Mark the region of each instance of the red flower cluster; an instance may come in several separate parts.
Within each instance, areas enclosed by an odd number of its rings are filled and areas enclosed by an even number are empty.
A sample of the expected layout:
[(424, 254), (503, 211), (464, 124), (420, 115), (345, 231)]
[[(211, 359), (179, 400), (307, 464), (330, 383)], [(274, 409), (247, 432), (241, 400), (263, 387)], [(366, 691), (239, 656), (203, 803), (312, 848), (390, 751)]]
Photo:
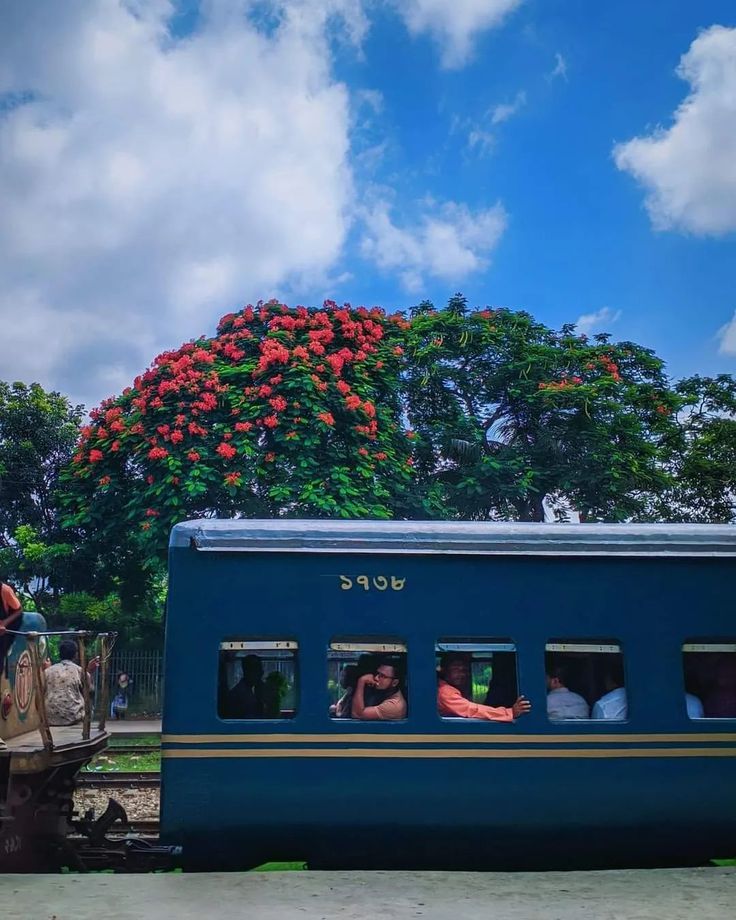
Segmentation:
[(578, 376), (573, 376), (572, 378), (564, 377), (559, 381), (546, 382), (541, 382), (537, 385), (539, 390), (559, 390), (568, 389), (572, 387), (583, 383), (583, 379)]
[(237, 449), (231, 445), (224, 441), (218, 445), (216, 449), (216, 453), (225, 459), (232, 459), (237, 453)]
[(257, 373), (262, 373), (275, 364), (286, 364), (289, 360), (290, 353), (288, 349), (276, 339), (271, 338), (267, 338), (259, 344), (261, 355), (256, 370)]
[(602, 366), (605, 372), (611, 375), (616, 382), (619, 382), (621, 379), (619, 366), (616, 363), (609, 355), (604, 354), (597, 357), (595, 362), (590, 362), (586, 365), (586, 369), (590, 370), (595, 369), (597, 363)]

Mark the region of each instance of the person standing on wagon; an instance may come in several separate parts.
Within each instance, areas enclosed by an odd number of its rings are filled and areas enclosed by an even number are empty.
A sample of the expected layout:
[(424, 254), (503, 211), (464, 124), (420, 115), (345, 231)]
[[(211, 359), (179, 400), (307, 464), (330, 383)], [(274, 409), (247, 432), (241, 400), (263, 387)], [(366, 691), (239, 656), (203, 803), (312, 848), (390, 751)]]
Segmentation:
[(0, 582), (0, 673), (6, 668), (6, 658), (15, 637), (6, 631), (19, 619), (22, 613), (22, 606), (20, 601), (12, 588), (4, 582)]
[[(7, 657), (13, 642), (14, 636), (6, 632), (22, 614), (22, 606), (14, 591), (8, 584), (0, 581), (0, 676), (7, 671)], [(0, 737), (0, 750), (8, 747)]]
[(462, 688), (466, 686), (470, 675), (470, 667), (469, 658), (464, 653), (447, 653), (441, 656), (438, 677), (438, 709), (440, 716), (511, 722), (531, 710), (531, 704), (524, 696), (519, 696), (512, 707), (492, 707), (471, 701), (462, 695)]

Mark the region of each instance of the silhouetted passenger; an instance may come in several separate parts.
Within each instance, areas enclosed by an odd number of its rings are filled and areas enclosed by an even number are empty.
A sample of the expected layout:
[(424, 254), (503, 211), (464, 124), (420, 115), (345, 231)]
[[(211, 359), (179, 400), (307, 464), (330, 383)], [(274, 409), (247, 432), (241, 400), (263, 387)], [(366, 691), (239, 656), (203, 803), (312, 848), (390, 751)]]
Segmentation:
[(546, 681), (548, 693), (547, 698), (547, 712), (550, 720), (581, 720), (590, 718), (590, 710), (587, 701), (580, 695), (572, 691), (566, 686), (568, 678), (564, 665), (557, 664), (547, 668)]
[(242, 661), (243, 676), (237, 684), (225, 694), (221, 714), (222, 718), (239, 719), (250, 719), (263, 718), (265, 713), (264, 705), (265, 691), (263, 680), (263, 673), (261, 660), (257, 655), (251, 654), (244, 657)]
[(467, 653), (452, 652), (443, 654), (440, 660), (438, 687), (438, 711), (441, 716), (466, 718), (510, 722), (531, 710), (531, 703), (522, 696), (518, 697), (512, 707), (491, 707), (471, 701), (463, 696), (462, 689), (468, 686), (470, 674), (470, 657)]
[(285, 715), (282, 712), (282, 704), (288, 690), (288, 681), (286, 677), (278, 671), (271, 671), (265, 678), (263, 682), (263, 692), (264, 714), (264, 718), (280, 718)]
[(512, 652), (495, 652), (492, 661), (492, 675), (484, 702), (488, 707), (511, 707), (517, 696), (517, 684), (516, 655)]
[(618, 660), (610, 665), (605, 677), (606, 694), (594, 704), (591, 718), (599, 720), (623, 720), (627, 718), (628, 714), (627, 694), (624, 685), (623, 666), (622, 661)]
[[(364, 720), (399, 720), (405, 718), (407, 710), (406, 700), (401, 688), (401, 677), (398, 663), (395, 659), (381, 658), (377, 660), (373, 674), (364, 674), (358, 678), (353, 695), (351, 712), (353, 718)], [(367, 687), (375, 688), (374, 701), (370, 706), (365, 704), (365, 691)]]
[[(361, 677), (365, 675), (372, 675), (375, 671), (379, 656), (372, 653), (362, 653), (358, 658), (355, 682)], [(377, 687), (366, 685), (364, 688), (364, 701), (366, 706), (372, 706), (381, 702), (381, 694)], [(351, 710), (352, 708), (352, 698), (351, 700)]]
[(352, 701), (358, 677), (358, 666), (355, 664), (344, 665), (340, 673), (340, 686), (343, 692), (334, 707), (333, 717), (338, 718), (350, 718), (352, 713)]
[(706, 718), (736, 718), (736, 654), (720, 655), (714, 666), (714, 684), (703, 700), (704, 713)]

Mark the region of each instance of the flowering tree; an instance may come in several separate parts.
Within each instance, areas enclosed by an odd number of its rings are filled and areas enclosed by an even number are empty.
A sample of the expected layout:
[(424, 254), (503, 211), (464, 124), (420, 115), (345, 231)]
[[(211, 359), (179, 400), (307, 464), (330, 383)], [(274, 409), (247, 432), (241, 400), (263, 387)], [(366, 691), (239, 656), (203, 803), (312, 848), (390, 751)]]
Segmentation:
[(291, 308), (272, 300), (222, 317), (215, 338), (204, 338), (160, 355), (132, 387), (92, 412), (66, 477), (66, 525), (103, 535), (125, 522), (148, 549), (164, 547), (172, 523), (190, 516), (215, 515), (388, 518), (401, 513), (411, 498), (411, 440), (401, 423), (398, 381), (404, 353), (399, 339), (407, 323), (401, 316), (387, 317), (380, 309), (351, 308), (326, 301), (323, 309)]
[(662, 463), (662, 451), (676, 427), (672, 416), (682, 401), (670, 387), (661, 361), (650, 351), (630, 342), (614, 343), (604, 334), (589, 340), (570, 325), (557, 332), (534, 320), (528, 313), (499, 309), (470, 312), (459, 294), (440, 312), (426, 302), (415, 309), (408, 336), (407, 387), (408, 418), (418, 433), (417, 466), (420, 482), (449, 513), (468, 518), (499, 518), (540, 521), (544, 518), (543, 500), (566, 498), (588, 519), (622, 520), (643, 514), (650, 495), (665, 489), (671, 479)]
[(522, 312), (498, 309), (470, 312), (459, 294), (440, 312), (426, 301), (405, 317), (327, 302), (322, 309), (291, 308), (272, 300), (223, 317), (213, 338), (202, 338), (159, 356), (128, 390), (94, 410), (64, 477), (65, 521), (90, 553), (90, 567), (140, 596), (145, 582), (140, 565), (164, 547), (172, 523), (194, 516), (407, 517), (543, 520), (543, 502), (569, 501), (588, 520), (723, 520), (733, 513), (734, 381), (692, 379), (672, 388), (660, 359), (642, 346), (598, 335), (589, 340), (569, 325), (556, 332)]

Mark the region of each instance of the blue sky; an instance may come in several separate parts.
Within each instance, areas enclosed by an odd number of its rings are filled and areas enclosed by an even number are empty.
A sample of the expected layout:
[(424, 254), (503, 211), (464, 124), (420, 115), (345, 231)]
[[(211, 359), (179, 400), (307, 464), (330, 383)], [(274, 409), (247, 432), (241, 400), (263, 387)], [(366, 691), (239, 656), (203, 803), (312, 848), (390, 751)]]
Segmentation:
[(222, 0), (216, 4), (157, 0), (40, 0), (34, 5), (11, 0), (0, 19), (0, 193), (8, 205), (0, 217), (0, 315), (11, 342), (6, 378), (37, 379), (90, 404), (119, 390), (161, 350), (213, 328), (218, 316), (245, 301), (276, 295), (291, 303), (318, 303), (324, 297), (401, 309), (428, 297), (440, 305), (458, 289), (473, 303), (525, 309), (553, 327), (578, 320), (585, 331), (605, 331), (655, 348), (675, 375), (736, 371), (736, 7), (725, 0), (616, 0)]
[[(438, 68), (432, 41), (409, 42), (388, 15), (370, 33), (363, 62), (341, 60), (338, 72), (350, 84), (374, 86), (383, 94), (385, 131), (394, 150), (386, 174), (389, 183), (397, 172), (402, 186), (416, 198), (428, 193), (478, 206), (501, 199), (509, 213), (509, 224), (487, 270), (468, 277), (460, 286), (472, 302), (501, 304), (526, 309), (553, 326), (608, 307), (619, 320), (607, 327), (617, 335), (646, 343), (665, 356), (674, 374), (736, 372), (736, 356), (719, 354), (715, 332), (732, 318), (736, 302), (734, 232), (715, 239), (652, 229), (640, 188), (630, 175), (615, 168), (612, 146), (668, 122), (689, 88), (674, 72), (678, 61), (700, 31), (714, 24), (736, 25), (733, 3), (629, 2), (539, 1), (523, 4), (502, 29), (479, 36), (473, 61), (451, 73)], [(494, 148), (485, 154), (468, 149), (468, 130), (452, 129), (455, 121), (477, 123), (496, 105), (512, 103), (523, 92), (526, 100), (506, 122), (485, 128), (495, 136)], [(378, 278), (370, 267), (356, 273), (357, 300), (376, 298), (382, 303), (406, 303), (390, 278)], [(430, 280), (425, 294), (440, 303), (447, 299), (448, 285)], [(549, 78), (561, 53), (567, 74)], [(397, 71), (391, 64), (404, 58)]]

